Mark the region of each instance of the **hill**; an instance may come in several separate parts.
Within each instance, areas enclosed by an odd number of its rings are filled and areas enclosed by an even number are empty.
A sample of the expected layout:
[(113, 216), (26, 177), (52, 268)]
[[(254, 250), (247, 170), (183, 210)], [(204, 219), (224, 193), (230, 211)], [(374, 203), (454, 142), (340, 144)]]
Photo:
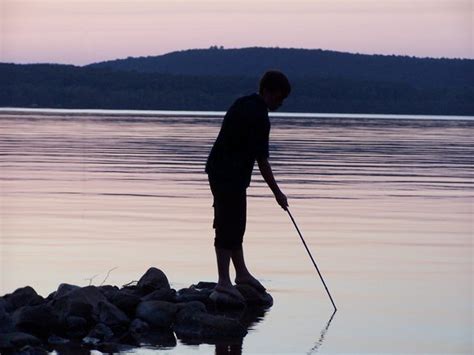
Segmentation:
[(347, 53), (315, 49), (271, 48), (263, 48), (221, 49), (215, 47), (208, 49), (193, 49), (169, 53), (164, 55), (121, 59), (90, 64), (89, 67), (141, 72), (183, 75), (212, 76), (239, 76), (258, 77), (269, 68), (279, 69), (286, 73), (290, 79), (305, 77), (329, 78), (345, 78), (355, 80), (362, 80), (392, 82), (402, 82), (417, 86), (442, 87), (465, 85), (471, 85), (474, 81), (474, 60), (462, 59), (446, 59), (420, 58), (404, 56), (369, 55)]
[(170, 53), (164, 56), (141, 58), (131, 58), (83, 66), (48, 64), (35, 64), (23, 65), (0, 62), (0, 106), (9, 107), (90, 108), (115, 109), (198, 110), (226, 110), (238, 96), (255, 92), (262, 72), (269, 68), (281, 69), (287, 73), (294, 89), (280, 110), (293, 112), (419, 114), (474, 115), (474, 60), (411, 58), (407, 57), (373, 56), (314, 50), (252, 48), (237, 50), (212, 49), (193, 50)]

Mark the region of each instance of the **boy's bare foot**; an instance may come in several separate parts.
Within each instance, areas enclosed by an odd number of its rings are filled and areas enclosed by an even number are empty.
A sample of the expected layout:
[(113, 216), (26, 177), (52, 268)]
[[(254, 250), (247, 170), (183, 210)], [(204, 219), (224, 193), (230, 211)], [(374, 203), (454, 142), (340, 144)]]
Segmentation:
[(248, 274), (250, 275), (236, 277), (235, 279), (235, 283), (238, 284), (247, 284), (251, 286), (257, 290), (258, 291), (262, 293), (266, 291), (266, 288), (255, 278), (252, 275)]
[(232, 285), (221, 285), (217, 284), (214, 289), (216, 291), (220, 292), (225, 293), (239, 300), (243, 301), (245, 299), (244, 298), (240, 292)]

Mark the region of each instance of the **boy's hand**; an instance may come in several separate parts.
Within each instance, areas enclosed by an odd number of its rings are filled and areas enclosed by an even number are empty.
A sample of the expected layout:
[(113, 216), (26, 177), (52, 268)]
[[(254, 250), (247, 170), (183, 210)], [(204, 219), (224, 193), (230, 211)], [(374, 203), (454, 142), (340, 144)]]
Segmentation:
[(286, 195), (281, 192), (282, 191), (277, 191), (275, 194), (275, 196), (276, 200), (281, 207), (285, 210), (287, 210), (288, 204)]

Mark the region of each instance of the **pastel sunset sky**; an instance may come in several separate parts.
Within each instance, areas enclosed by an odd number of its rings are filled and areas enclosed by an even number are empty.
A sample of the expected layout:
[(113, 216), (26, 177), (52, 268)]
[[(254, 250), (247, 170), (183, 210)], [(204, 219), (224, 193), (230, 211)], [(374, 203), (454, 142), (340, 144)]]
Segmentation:
[(407, 55), (421, 57), (473, 58), (473, 0), (243, 0), (0, 0), (0, 62), (29, 63), (45, 62), (81, 65), (99, 61), (134, 56), (160, 55), (172, 51), (193, 48), (207, 48), (213, 45), (235, 48), (255, 46), (274, 47), (317, 48), (355, 53)]

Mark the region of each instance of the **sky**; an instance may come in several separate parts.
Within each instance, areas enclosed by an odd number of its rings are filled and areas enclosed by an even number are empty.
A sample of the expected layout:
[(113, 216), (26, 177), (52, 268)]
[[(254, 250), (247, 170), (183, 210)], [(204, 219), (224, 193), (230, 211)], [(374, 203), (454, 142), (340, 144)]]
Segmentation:
[(473, 47), (473, 34), (474, 0), (117, 0), (0, 0), (0, 61), (18, 63), (59, 63), (81, 65), (118, 58), (159, 55), (174, 51), (195, 48), (207, 48), (214, 45), (230, 48), (237, 48), (258, 46), (273, 47), (323, 49), (354, 53), (416, 56), (417, 57), (474, 58)]

